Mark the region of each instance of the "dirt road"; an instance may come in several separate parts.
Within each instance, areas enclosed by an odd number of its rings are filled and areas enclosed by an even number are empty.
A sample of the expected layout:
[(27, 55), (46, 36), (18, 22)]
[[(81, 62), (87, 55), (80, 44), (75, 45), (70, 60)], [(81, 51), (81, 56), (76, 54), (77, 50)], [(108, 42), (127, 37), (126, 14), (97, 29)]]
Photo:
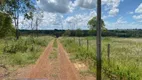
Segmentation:
[(95, 77), (91, 75), (85, 74), (87, 73), (83, 74), (80, 74), (80, 69), (87, 70), (85, 65), (81, 63), (82, 64), (78, 63), (73, 63), (71, 62), (67, 53), (63, 46), (60, 42), (59, 40), (55, 41), (51, 41), (43, 53), (42, 53), (40, 57), (37, 61), (35, 65), (28, 66), (24, 68), (18, 70), (17, 73), (18, 74), (16, 79), (19, 80), (95, 80)]
[[(59, 40), (52, 40), (48, 45), (37, 61), (36, 64), (32, 64), (21, 68), (19, 68), (15, 71), (10, 73), (11, 74), (6, 77), (2, 77), (3, 79), (0, 78), (0, 80), (91, 80), (95, 80), (95, 77), (92, 75), (84, 73), (84, 71), (87, 71), (87, 66), (85, 66), (85, 64), (78, 62), (72, 63), (69, 58), (69, 54), (66, 51), (63, 46), (60, 42)], [(83, 71), (83, 73), (79, 73), (82, 71)]]
[(27, 78), (32, 79), (47, 79), (49, 76), (49, 66), (50, 68), (48, 58), (49, 55), (52, 51), (53, 41), (51, 41), (48, 46), (40, 57), (37, 61), (36, 64), (32, 69)]
[(39, 58), (34, 66), (31, 66), (33, 67), (28, 69), (30, 69), (28, 74), (24, 74), (26, 75), (26, 77), (22, 76), (24, 77), (21, 77), (23, 80), (23, 78), (27, 80), (80, 80), (79, 77), (79, 75), (73, 64), (71, 62), (66, 54), (67, 54), (62, 45), (58, 40), (57, 43), (56, 43), (58, 47), (54, 47), (54, 45), (53, 47), (54, 41), (51, 41), (43, 53), (44, 54), (41, 54), (40, 58)]
[(79, 77), (80, 79), (79, 74), (75, 68), (74, 66), (69, 59), (67, 55), (67, 53), (60, 42), (58, 41), (57, 40), (58, 46), (58, 51), (59, 55), (58, 53), (59, 57), (60, 70), (60, 74), (59, 77), (60, 75), (60, 80), (80, 80)]

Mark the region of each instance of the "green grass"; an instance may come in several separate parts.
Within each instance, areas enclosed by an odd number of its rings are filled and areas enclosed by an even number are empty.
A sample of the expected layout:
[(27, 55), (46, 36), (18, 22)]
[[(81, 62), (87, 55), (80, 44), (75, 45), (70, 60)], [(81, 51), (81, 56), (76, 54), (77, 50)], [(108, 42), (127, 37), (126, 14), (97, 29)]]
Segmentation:
[(55, 38), (53, 45), (53, 50), (49, 56), (49, 59), (53, 60), (57, 59), (57, 42)]
[(13, 38), (0, 39), (0, 45), (1, 43), (0, 48), (0, 64), (9, 65), (20, 65), (22, 66), (35, 63), (36, 61), (37, 60), (44, 49), (44, 47), (46, 47), (48, 45), (49, 41), (50, 41), (54, 38), (49, 36), (45, 36), (37, 37), (33, 38), (29, 36), (27, 37), (22, 36), (19, 40), (16, 40)]
[[(103, 64), (102, 69), (103, 67), (104, 80), (106, 80), (106, 77), (111, 78), (109, 79), (122, 80), (142, 80), (142, 45), (142, 39), (128, 38), (119, 38), (105, 37), (103, 38), (102, 39), (102, 60)], [(90, 66), (90, 71), (95, 73), (96, 71), (96, 51), (96, 42), (95, 38), (91, 37), (87, 38), (89, 39), (89, 49), (87, 52), (86, 41), (87, 37), (83, 38), (82, 36), (81, 41), (81, 46), (78, 45), (78, 39), (77, 37), (75, 41), (71, 38), (61, 38), (61, 40), (64, 45), (69, 53), (71, 53), (72, 60), (73, 59), (80, 60), (86, 63)], [(108, 64), (107, 55), (107, 45), (109, 44), (111, 45), (110, 58), (110, 64)]]
[(57, 48), (57, 39), (55, 39), (53, 45), (53, 47)]

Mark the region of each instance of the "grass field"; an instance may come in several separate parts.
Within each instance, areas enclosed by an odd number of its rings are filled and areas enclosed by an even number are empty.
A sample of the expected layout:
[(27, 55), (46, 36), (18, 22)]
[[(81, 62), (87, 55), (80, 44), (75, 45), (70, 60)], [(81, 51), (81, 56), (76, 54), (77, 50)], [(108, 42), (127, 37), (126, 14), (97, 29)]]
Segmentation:
[[(109, 37), (105, 37), (103, 38), (102, 39), (102, 66), (103, 80), (142, 80), (142, 39), (140, 38), (121, 38)], [(29, 36), (27, 37), (23, 36), (18, 40), (14, 40), (14, 38), (10, 38), (0, 39), (0, 66), (3, 65), (7, 66), (5, 67), (18, 66), (25, 66), (30, 64), (34, 64), (37, 59), (38, 59), (40, 55), (51, 40), (54, 39), (53, 37), (49, 36), (45, 36), (35, 37), (33, 38)], [(70, 55), (70, 59), (73, 61), (81, 61), (87, 65), (88, 67), (89, 65), (89, 72), (90, 72), (95, 75), (96, 71), (96, 38), (94, 37), (74, 37), (76, 38), (70, 37), (62, 37), (58, 39), (63, 43), (63, 44), (66, 49)], [(107, 49), (109, 43), (110, 45), (110, 56), (108, 59), (108, 47)], [(57, 43), (54, 42), (54, 47), (57, 47)], [(55, 55), (50, 57), (53, 58), (57, 56)], [(88, 41), (88, 50), (87, 47), (87, 39)]]
[[(142, 39), (140, 38), (120, 38), (104, 37), (106, 38), (102, 38), (102, 54), (103, 76), (103, 80), (123, 80), (142, 80)], [(79, 38), (65, 37), (64, 38), (60, 38), (60, 39), (66, 48), (69, 53), (70, 53), (72, 61), (73, 60), (78, 60), (82, 61), (88, 65), (89, 65), (90, 71), (91, 72), (95, 73), (96, 71), (96, 41), (95, 37), (84, 37), (80, 38), (80, 42), (79, 43)], [(107, 45), (110, 44), (110, 61), (108, 60), (107, 51)], [(87, 38), (89, 41), (89, 48), (87, 51)]]
[(48, 42), (52, 40), (54, 38), (50, 36), (45, 36), (37, 37), (33, 38), (29, 36), (27, 37), (23, 36), (18, 40), (13, 39), (15, 38), (10, 38), (0, 39), (0, 61), (1, 59), (0, 64), (3, 65), (18, 65), (22, 66), (35, 63), (35, 62), (39, 57), (41, 53), (42, 53), (44, 49), (48, 44)]

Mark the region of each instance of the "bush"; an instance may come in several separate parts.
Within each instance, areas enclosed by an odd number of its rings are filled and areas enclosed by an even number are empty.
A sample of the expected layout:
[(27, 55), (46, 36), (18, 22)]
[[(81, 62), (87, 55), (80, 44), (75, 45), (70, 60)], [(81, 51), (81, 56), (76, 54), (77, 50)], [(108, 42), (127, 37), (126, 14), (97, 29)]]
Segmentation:
[(52, 38), (53, 40), (53, 38), (48, 36), (46, 37), (47, 36), (42, 37), (32, 38), (30, 36), (28, 37), (22, 37), (18, 39), (20, 40), (16, 40), (13, 38), (8, 38), (2, 39), (0, 43), (3, 45), (0, 45), (1, 52), (3, 49), (3, 53), (2, 51), (0, 55), (0, 60), (3, 60), (1, 61), (0, 62), (0, 64), (11, 65), (22, 65), (22, 66), (26, 64), (30, 64), (35, 62), (39, 57), (41, 52), (44, 49), (41, 47), (45, 47)]
[(46, 41), (45, 40), (45, 39), (36, 38), (32, 38), (28, 37), (29, 38), (21, 38), (18, 40), (10, 39), (12, 40), (7, 43), (9, 45), (6, 45), (4, 49), (3, 48), (4, 53), (13, 53), (22, 52), (23, 53), (28, 51), (33, 52), (39, 51), (37, 50), (39, 49), (34, 46), (46, 46), (48, 42)]
[(66, 30), (63, 35), (64, 36), (70, 36), (71, 35), (71, 31), (70, 30)]

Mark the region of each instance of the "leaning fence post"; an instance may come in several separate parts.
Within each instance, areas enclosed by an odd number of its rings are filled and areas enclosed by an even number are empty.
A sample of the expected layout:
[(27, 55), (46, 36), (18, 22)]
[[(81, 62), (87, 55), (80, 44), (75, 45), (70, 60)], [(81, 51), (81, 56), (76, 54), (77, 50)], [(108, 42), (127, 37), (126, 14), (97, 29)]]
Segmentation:
[(110, 44), (108, 44), (107, 48), (108, 56), (107, 54), (108, 58), (108, 62), (110, 62)]

